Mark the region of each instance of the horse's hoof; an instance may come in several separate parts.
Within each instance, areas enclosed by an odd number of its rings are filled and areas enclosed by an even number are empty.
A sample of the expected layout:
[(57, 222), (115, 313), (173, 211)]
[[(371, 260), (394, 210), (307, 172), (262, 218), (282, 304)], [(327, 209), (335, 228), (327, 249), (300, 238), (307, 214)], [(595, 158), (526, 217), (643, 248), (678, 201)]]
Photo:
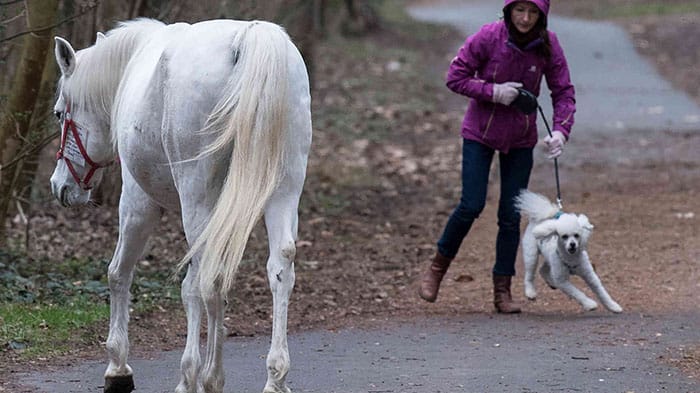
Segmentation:
[(132, 375), (125, 376), (105, 377), (104, 393), (129, 393), (135, 390), (133, 379)]

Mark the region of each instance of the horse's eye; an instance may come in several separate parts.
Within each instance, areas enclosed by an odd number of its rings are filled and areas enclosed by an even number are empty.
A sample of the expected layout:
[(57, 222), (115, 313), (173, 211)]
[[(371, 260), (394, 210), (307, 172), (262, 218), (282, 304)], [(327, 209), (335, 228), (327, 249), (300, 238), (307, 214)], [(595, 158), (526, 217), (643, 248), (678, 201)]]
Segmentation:
[(53, 113), (55, 117), (59, 120), (61, 120), (63, 115), (61, 111), (54, 111)]

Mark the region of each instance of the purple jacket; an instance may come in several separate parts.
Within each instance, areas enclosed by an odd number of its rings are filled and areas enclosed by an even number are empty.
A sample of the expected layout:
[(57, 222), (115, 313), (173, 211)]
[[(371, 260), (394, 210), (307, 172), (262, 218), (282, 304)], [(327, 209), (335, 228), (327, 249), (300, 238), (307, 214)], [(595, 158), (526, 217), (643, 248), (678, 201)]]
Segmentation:
[[(539, 96), (541, 79), (543, 74), (552, 93), (553, 111), (553, 130), (559, 130), (568, 138), (574, 121), (575, 103), (575, 91), (570, 79), (568, 67), (563, 51), (555, 34), (550, 31), (551, 55), (549, 61), (530, 50), (521, 50), (508, 41), (508, 30), (504, 21), (500, 20), (483, 26), (477, 33), (469, 37), (451, 64), (447, 76), (447, 85), (452, 91), (472, 98), (462, 124), (462, 135), (465, 139), (477, 141), (502, 152), (506, 153), (512, 148), (534, 147), (538, 140), (536, 120), (537, 113), (526, 115), (514, 108), (492, 102), (493, 84), (511, 81), (522, 83), (524, 88)], [(548, 10), (549, 1), (534, 1), (543, 12)]]

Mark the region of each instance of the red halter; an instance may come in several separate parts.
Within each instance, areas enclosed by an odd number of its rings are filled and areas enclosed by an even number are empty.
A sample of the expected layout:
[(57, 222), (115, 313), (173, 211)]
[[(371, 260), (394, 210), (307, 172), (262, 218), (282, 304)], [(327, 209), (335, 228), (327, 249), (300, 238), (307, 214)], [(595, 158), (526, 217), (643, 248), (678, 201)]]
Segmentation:
[[(89, 156), (79, 134), (77, 125), (72, 119), (70, 112), (70, 104), (67, 104), (65, 113), (61, 136), (61, 142), (60, 147), (56, 155), (57, 160), (63, 159), (76, 183), (84, 190), (89, 190), (93, 187), (89, 183), (97, 169), (106, 167), (112, 164), (113, 161), (101, 164), (93, 161)], [(82, 180), (73, 166), (74, 165), (64, 153), (68, 136), (68, 129), (72, 132), (73, 140), (89, 169), (87, 173)]]

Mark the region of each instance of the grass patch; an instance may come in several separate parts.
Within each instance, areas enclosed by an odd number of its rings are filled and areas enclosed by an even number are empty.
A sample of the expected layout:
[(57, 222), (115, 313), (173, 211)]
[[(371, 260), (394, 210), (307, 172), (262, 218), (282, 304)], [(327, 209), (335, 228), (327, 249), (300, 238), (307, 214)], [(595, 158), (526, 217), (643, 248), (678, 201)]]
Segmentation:
[[(100, 343), (98, 334), (105, 331), (101, 328), (97, 331), (94, 327), (109, 319), (109, 289), (107, 277), (108, 259), (68, 259), (60, 261), (41, 261), (0, 250), (0, 350), (9, 350), (17, 352), (28, 358), (43, 357), (64, 353), (73, 346), (85, 343)], [(169, 278), (170, 271), (162, 271), (146, 262), (138, 264), (132, 288), (132, 308), (135, 313), (147, 312), (168, 302), (179, 302), (179, 285)]]
[(85, 328), (109, 318), (109, 306), (103, 302), (95, 303), (87, 298), (79, 298), (72, 302), (64, 305), (48, 304), (22, 304), (10, 303), (0, 304), (0, 340), (6, 348), (20, 352), (26, 356), (46, 356), (66, 352), (78, 341), (85, 340), (91, 342), (95, 339), (85, 334)]

